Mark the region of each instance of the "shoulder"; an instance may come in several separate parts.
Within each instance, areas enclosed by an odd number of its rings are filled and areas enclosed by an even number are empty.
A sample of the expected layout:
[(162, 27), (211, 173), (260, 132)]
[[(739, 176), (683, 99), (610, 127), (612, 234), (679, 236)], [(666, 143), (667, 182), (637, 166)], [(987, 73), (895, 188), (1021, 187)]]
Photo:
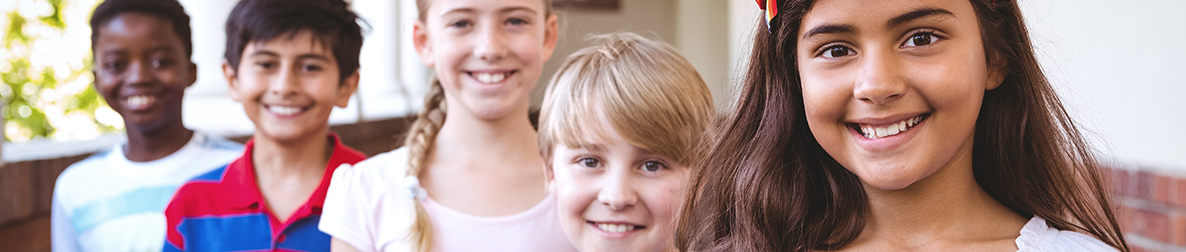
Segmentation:
[(378, 188), (373, 186), (391, 181), (402, 181), (407, 169), (407, 156), (408, 151), (404, 148), (400, 148), (395, 150), (380, 154), (365, 160), (352, 164), (343, 164), (335, 170), (332, 178), (331, 186), (335, 183), (359, 183), (365, 187)]
[(1020, 232), (1020, 236), (1015, 241), (1019, 251), (1117, 251), (1116, 249), (1101, 241), (1088, 235), (1071, 231), (1061, 230), (1048, 226), (1045, 220), (1039, 217), (1035, 216), (1027, 222)]
[(195, 131), (194, 134), (198, 145), (204, 149), (213, 150), (217, 150), (235, 152), (243, 151), (244, 145), (224, 138), (219, 136), (208, 134), (203, 132)]
[(190, 179), (179, 187), (175, 195), (175, 200), (178, 199), (190, 197), (196, 194), (201, 194), (200, 192), (208, 190), (212, 187), (222, 183), (229, 165), (224, 165), (203, 174)]
[(108, 162), (108, 158), (115, 154), (116, 148), (120, 148), (120, 144), (113, 147), (96, 153), (82, 160), (68, 166), (57, 178), (56, 185), (65, 185), (78, 184), (73, 181), (96, 179), (96, 176), (102, 175), (111, 172), (112, 166), (112, 162)]

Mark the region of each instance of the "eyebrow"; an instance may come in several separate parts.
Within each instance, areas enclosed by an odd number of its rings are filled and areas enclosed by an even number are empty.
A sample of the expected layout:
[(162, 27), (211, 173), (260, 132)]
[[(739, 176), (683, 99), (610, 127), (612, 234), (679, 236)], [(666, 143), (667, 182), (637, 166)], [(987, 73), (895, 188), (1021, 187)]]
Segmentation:
[(906, 13), (893, 18), (888, 21), (886, 26), (889, 27), (897, 26), (907, 22), (919, 19), (926, 17), (938, 16), (942, 15), (951, 16), (956, 16), (950, 11), (945, 9), (930, 7), (926, 7), (928, 8), (923, 8)]
[[(497, 12), (502, 14), (514, 12), (519, 11), (525, 11), (534, 14), (539, 13), (535, 10), (527, 7), (519, 6), (515, 6), (513, 7), (509, 7), (497, 10)], [(472, 8), (456, 8), (458, 9), (453, 9), (445, 12), (441, 15), (448, 15), (454, 13), (474, 13), (478, 11)]]
[[(944, 15), (951, 16), (955, 15), (950, 11), (945, 9), (930, 7), (924, 7), (892, 18), (887, 22), (886, 27), (893, 27), (915, 20), (928, 17)], [(827, 24), (813, 28), (804, 33), (803, 39), (806, 40), (813, 36), (824, 34), (849, 33), (853, 33), (857, 31), (855, 26), (848, 24)]]
[[(329, 58), (323, 55), (317, 54), (308, 53), (306, 54), (301, 54), (297, 56), (297, 60), (310, 59), (322, 60), (328, 62)], [(275, 57), (280, 58), (278, 57), (282, 57), (277, 53), (270, 51), (260, 50), (262, 51), (256, 51), (247, 57), (266, 56)]]

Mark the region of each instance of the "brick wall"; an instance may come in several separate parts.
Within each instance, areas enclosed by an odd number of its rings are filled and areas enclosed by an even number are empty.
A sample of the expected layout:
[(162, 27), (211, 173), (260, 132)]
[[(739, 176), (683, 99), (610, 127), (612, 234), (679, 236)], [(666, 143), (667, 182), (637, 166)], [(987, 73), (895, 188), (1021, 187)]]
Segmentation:
[(1118, 218), (1133, 251), (1186, 251), (1186, 175), (1157, 171), (1153, 169), (1111, 169), (1115, 197), (1117, 202)]

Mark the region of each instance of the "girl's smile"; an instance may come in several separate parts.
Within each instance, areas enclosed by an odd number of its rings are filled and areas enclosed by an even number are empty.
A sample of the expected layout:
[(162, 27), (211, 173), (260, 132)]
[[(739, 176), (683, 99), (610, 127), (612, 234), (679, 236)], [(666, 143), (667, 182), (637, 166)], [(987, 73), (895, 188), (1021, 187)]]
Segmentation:
[(936, 0), (920, 1), (882, 1), (874, 2), (838, 0), (817, 1), (801, 22), (797, 52), (805, 110), (809, 128), (822, 147), (842, 165), (874, 188), (889, 190), (901, 189), (950, 167), (970, 167), (972, 138), (984, 92), (995, 87), (985, 56), (975, 13), (969, 2)]
[(922, 114), (916, 113), (911, 114), (900, 114), (882, 119), (872, 118), (864, 118), (850, 121), (847, 123), (851, 133), (856, 135), (855, 139), (863, 148), (870, 151), (889, 150), (902, 145), (914, 136), (915, 129), (921, 126), (930, 115), (929, 113)]

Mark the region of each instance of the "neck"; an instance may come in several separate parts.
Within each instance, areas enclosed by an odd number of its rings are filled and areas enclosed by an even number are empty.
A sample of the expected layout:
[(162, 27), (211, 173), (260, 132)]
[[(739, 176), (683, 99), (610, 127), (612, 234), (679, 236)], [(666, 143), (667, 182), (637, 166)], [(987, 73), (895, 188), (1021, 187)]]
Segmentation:
[(325, 169), (333, 149), (333, 145), (325, 133), (317, 137), (306, 137), (295, 140), (281, 141), (258, 134), (253, 137), (253, 147), (251, 155), (254, 168), (260, 176), (291, 175), (303, 175), (321, 176)]
[[(449, 114), (445, 122), (436, 138), (433, 150), (433, 162), (444, 162), (463, 165), (462, 167), (475, 168), (528, 167), (535, 168), (542, 167), (543, 162), (539, 155), (538, 140), (537, 133), (530, 124), (527, 106), (521, 108), (504, 117), (493, 120), (484, 120), (468, 114), (460, 113)], [(465, 164), (484, 164), (482, 165), (464, 165)]]
[(865, 227), (858, 240), (865, 239), (885, 239), (899, 242), (907, 246), (923, 246), (945, 242), (982, 241), (988, 239), (1015, 239), (1025, 222), (1024, 218), (997, 201), (977, 184), (972, 170), (971, 146), (970, 141), (956, 153), (954, 158), (933, 174), (905, 188), (896, 190), (883, 190), (865, 186), (870, 208)]
[(145, 129), (126, 122), (125, 123), (128, 127), (126, 131), (128, 141), (123, 150), (126, 158), (131, 161), (138, 162), (144, 162), (156, 160), (167, 156), (179, 150), (187, 144), (191, 139), (194, 132), (184, 127), (180, 118), (178, 118), (169, 124), (154, 130)]

